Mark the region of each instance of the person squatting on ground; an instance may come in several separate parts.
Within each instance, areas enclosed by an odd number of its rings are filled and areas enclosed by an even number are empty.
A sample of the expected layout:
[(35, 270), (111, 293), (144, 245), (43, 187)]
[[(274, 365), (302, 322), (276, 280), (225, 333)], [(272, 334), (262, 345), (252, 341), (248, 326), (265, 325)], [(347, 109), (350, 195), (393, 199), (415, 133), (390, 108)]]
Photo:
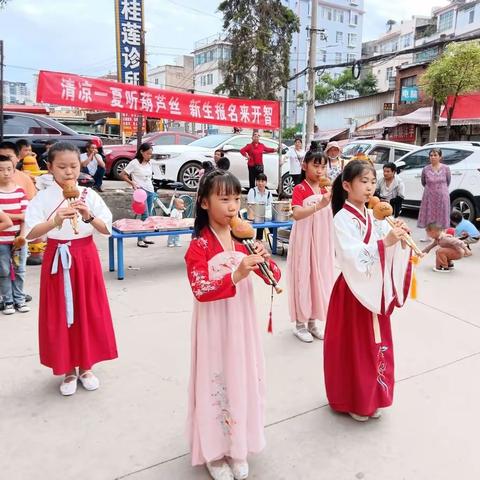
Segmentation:
[(374, 167), (368, 162), (353, 159), (345, 167), (342, 174), (334, 182), (332, 192), (332, 202), (336, 259), (341, 271), (333, 289), (329, 304), (324, 344), (324, 372), (327, 397), (331, 408), (336, 411), (346, 413), (356, 420), (361, 421), (381, 417), (380, 409), (392, 405), (394, 389), (394, 358), (390, 316), (395, 306), (402, 306), (407, 299), (411, 277), (411, 250), (400, 243), (408, 230), (404, 222), (396, 219), (394, 228), (390, 227), (387, 221), (374, 219), (372, 211), (366, 209), (365, 205), (376, 190), (376, 176)]
[(467, 244), (467, 246), (478, 242), (480, 238), (480, 233), (473, 223), (463, 217), (462, 213), (459, 211), (454, 209), (451, 213), (450, 216), (451, 225), (455, 228), (455, 237), (459, 238)]
[(437, 223), (430, 223), (426, 229), (427, 236), (434, 241), (424, 249), (423, 253), (428, 254), (434, 247), (439, 247), (436, 251), (436, 258), (435, 267), (432, 269), (436, 272), (449, 273), (454, 267), (453, 261), (458, 260), (466, 256), (470, 256), (471, 252), (462, 240), (446, 233), (442, 226)]
[[(26, 238), (35, 238), (44, 235), (48, 238), (40, 279), (39, 327), (39, 351), (41, 364), (52, 369), (54, 375), (65, 375), (60, 387), (61, 395), (71, 395), (76, 392), (78, 379), (86, 390), (97, 390), (100, 382), (91, 369), (96, 363), (118, 357), (111, 315), (101, 267), (97, 251), (92, 235), (95, 230), (106, 235), (111, 235), (112, 214), (98, 193), (84, 187), (78, 187), (79, 197), (71, 205), (64, 197), (64, 188), (76, 185), (80, 172), (80, 152), (73, 144), (58, 141), (49, 151), (48, 166), (55, 180), (53, 185), (42, 191), (28, 204), (25, 220)], [(78, 235), (74, 231), (72, 225), (76, 221), (78, 225)]]
[(386, 163), (383, 167), (383, 176), (377, 182), (376, 192), (375, 195), (379, 197), (381, 201), (385, 201), (391, 204), (393, 211), (393, 215), (396, 219), (400, 214), (405, 194), (405, 188), (403, 180), (396, 174), (396, 165), (393, 163)]
[(294, 187), (292, 201), (294, 223), (290, 236), (287, 260), (287, 275), (290, 318), (295, 324), (294, 333), (301, 341), (311, 343), (314, 337), (323, 340), (328, 304), (334, 280), (333, 218), (330, 203), (331, 194), (328, 188), (322, 188), (319, 182), (327, 176), (327, 158), (319, 151), (308, 151), (303, 162), (303, 182)]
[[(260, 173), (256, 179), (256, 185), (254, 188), (249, 190), (247, 197), (247, 203), (256, 203), (265, 205), (265, 218), (271, 218), (272, 214), (272, 195), (271, 191), (266, 188), (267, 182), (267, 177), (264, 173)], [(263, 237), (264, 229), (259, 227), (256, 231), (256, 239), (260, 241), (264, 238)]]
[[(219, 480), (245, 479), (248, 475), (247, 455), (261, 451), (265, 445), (264, 429), (265, 385), (264, 355), (256, 317), (252, 283), (250, 273), (255, 272), (269, 285), (268, 279), (261, 274), (258, 265), (269, 257), (262, 243), (256, 243), (257, 253), (250, 256), (245, 246), (232, 238), (230, 224), (232, 218), (238, 216), (241, 196), (241, 184), (231, 173), (220, 170), (215, 170), (203, 177), (197, 197), (194, 235), (185, 257), (189, 281), (195, 298), (192, 323), (191, 367), (188, 420), (190, 445), (193, 465), (205, 464), (212, 478)], [(273, 262), (269, 261), (270, 267), (276, 279), (280, 279), (280, 271)]]
[(4, 306), (2, 313), (6, 315), (10, 315), (16, 312), (25, 313), (31, 310), (26, 304), (24, 289), (24, 283), (26, 268), (27, 245), (24, 241), (23, 245), (17, 244), (16, 237), (24, 237), (24, 224), (25, 212), (28, 202), (25, 191), (14, 182), (14, 163), (10, 157), (0, 155), (0, 208), (9, 218), (13, 222), (10, 227), (0, 231), (0, 292)]

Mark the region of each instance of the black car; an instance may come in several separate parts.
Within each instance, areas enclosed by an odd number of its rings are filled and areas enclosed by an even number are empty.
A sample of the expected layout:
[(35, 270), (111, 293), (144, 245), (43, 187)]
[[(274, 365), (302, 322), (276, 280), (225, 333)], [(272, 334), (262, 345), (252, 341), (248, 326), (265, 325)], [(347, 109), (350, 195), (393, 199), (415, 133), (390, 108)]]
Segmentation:
[(3, 128), (4, 140), (15, 142), (20, 139), (26, 139), (31, 143), (33, 151), (39, 156), (45, 152), (45, 144), (48, 140), (67, 141), (77, 146), (81, 152), (85, 152), (86, 145), (89, 141), (93, 141), (97, 146), (99, 153), (103, 155), (102, 146), (102, 142), (99, 137), (91, 135), (80, 134), (66, 126), (46, 116), (28, 113), (5, 111)]

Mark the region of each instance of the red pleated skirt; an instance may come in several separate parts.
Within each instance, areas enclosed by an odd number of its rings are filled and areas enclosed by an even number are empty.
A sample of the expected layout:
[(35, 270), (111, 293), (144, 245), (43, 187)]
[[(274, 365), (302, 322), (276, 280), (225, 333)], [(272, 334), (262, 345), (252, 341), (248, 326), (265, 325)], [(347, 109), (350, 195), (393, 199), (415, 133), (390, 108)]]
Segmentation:
[(63, 269), (59, 260), (58, 273), (51, 274), (52, 265), (58, 244), (66, 242), (49, 239), (42, 264), (40, 290), (39, 323), (39, 347), (41, 364), (53, 369), (55, 375), (65, 374), (76, 367), (87, 369), (101, 361), (114, 359), (118, 356), (112, 320), (100, 262), (92, 236), (70, 241), (70, 249), (72, 260), (70, 275), (73, 295), (74, 315), (74, 323), (69, 329), (67, 324), (64, 288)]
[(394, 386), (394, 359), (390, 317), (385, 315), (378, 316), (382, 343), (375, 343), (372, 312), (362, 305), (352, 293), (342, 275), (340, 275), (333, 289), (329, 305), (324, 343), (324, 370), (327, 398), (332, 409), (341, 412), (370, 416), (379, 408), (390, 406), (393, 400)]

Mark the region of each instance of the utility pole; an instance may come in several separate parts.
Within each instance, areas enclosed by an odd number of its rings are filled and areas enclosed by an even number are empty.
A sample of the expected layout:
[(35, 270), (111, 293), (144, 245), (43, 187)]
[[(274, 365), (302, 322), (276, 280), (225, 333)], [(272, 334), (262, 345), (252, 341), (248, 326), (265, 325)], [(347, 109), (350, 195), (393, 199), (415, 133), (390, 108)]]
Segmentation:
[(4, 87), (3, 73), (4, 69), (4, 59), (3, 40), (0, 40), (0, 141), (3, 141), (4, 128), (4, 118), (3, 114), (4, 108), (4, 99), (3, 95)]
[[(140, 40), (140, 62), (139, 83), (140, 87), (145, 85), (145, 72), (146, 68), (145, 55), (145, 32), (142, 24), (142, 28)], [(143, 132), (143, 117), (140, 113), (137, 118), (137, 149), (139, 148), (142, 142)]]
[(309, 93), (307, 103), (306, 134), (305, 148), (308, 148), (313, 137), (314, 132), (315, 116), (315, 79), (316, 73), (314, 69), (316, 65), (317, 43), (317, 24), (318, 0), (311, 0), (311, 23), (309, 32), (310, 34), (308, 67), (308, 87)]

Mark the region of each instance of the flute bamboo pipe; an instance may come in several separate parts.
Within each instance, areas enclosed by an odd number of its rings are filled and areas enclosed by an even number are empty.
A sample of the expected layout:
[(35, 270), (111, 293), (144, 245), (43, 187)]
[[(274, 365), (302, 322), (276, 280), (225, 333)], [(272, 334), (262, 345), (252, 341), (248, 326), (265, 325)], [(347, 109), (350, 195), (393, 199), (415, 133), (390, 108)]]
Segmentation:
[[(231, 221), (232, 236), (243, 243), (251, 254), (256, 254), (253, 236), (254, 238), (254, 231), (250, 223), (235, 216)], [(270, 283), (274, 288), (277, 294), (282, 293), (283, 289), (279, 286), (266, 262), (262, 262), (259, 266), (262, 272), (268, 279)]]
[[(63, 188), (63, 195), (71, 207), (74, 201), (81, 195), (74, 180), (73, 180), (66, 183)], [(77, 213), (71, 220), (72, 228), (75, 234), (79, 234), (78, 221)]]
[[(395, 225), (395, 221), (391, 216), (393, 212), (392, 206), (387, 202), (378, 201), (373, 208), (373, 213), (374, 217), (378, 220), (386, 220), (394, 229)], [(411, 236), (406, 232), (405, 241), (414, 251), (416, 255), (421, 256), (422, 252), (417, 246)]]

